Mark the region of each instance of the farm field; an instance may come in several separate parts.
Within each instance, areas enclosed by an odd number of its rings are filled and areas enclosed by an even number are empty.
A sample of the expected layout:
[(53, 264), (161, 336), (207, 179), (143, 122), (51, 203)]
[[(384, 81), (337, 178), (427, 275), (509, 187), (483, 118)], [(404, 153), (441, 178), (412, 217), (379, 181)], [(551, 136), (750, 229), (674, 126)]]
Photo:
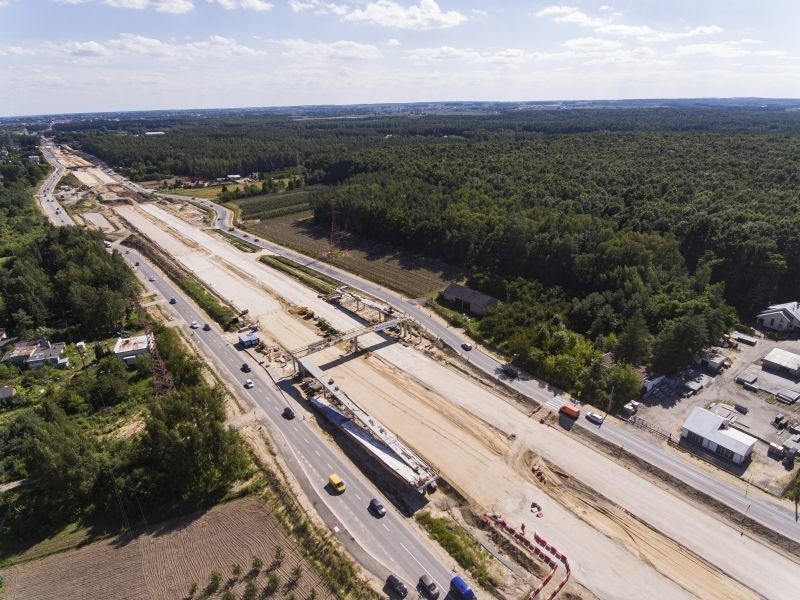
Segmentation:
[(312, 224), (310, 210), (246, 225), (249, 230), (259, 233), (263, 237), (329, 263), (346, 269), (365, 278), (413, 297), (421, 297), (446, 286), (448, 282), (458, 278), (461, 273), (457, 268), (438, 261), (422, 258), (386, 245), (365, 241), (346, 233), (341, 234), (341, 250), (331, 254), (329, 230)]
[[(314, 589), (317, 598), (329, 597), (329, 590), (306, 562), (273, 515), (255, 498), (251, 497), (217, 506), (206, 512), (197, 513), (160, 524), (133, 538), (112, 538), (71, 551), (18, 565), (5, 572), (8, 579), (4, 600), (64, 599), (145, 600), (185, 598), (192, 583), (197, 582), (199, 591), (205, 588), (213, 571), (218, 571), (222, 576), (219, 592), (230, 589), (238, 599), (249, 581), (255, 582), (260, 592), (277, 578), (278, 586), (273, 595), (280, 597), (293, 593), (297, 598), (308, 598)], [(264, 566), (256, 572), (251, 571), (254, 557), (261, 558)], [(242, 566), (242, 575), (234, 578), (231, 567), (234, 563)], [(295, 582), (293, 570), (299, 565), (303, 572)], [(283, 557), (276, 561), (276, 550), (282, 548)]]
[(309, 210), (309, 195), (316, 188), (312, 187), (276, 194), (268, 194), (235, 200), (234, 203), (240, 207), (242, 219), (246, 220), (261, 219), (268, 219), (301, 212)]

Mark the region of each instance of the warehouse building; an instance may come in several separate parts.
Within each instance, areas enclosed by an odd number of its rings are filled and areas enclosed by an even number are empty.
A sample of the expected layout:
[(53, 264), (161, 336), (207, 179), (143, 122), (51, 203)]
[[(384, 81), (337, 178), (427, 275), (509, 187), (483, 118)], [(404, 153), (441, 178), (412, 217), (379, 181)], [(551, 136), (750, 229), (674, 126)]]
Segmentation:
[(762, 362), (762, 369), (771, 370), (781, 373), (785, 373), (794, 377), (800, 375), (800, 355), (795, 354), (779, 348), (773, 348), (764, 358)]
[(454, 306), (461, 310), (465, 310), (475, 315), (482, 316), (487, 308), (494, 306), (498, 303), (497, 299), (467, 287), (452, 282), (442, 293), (444, 300)]
[(755, 446), (756, 438), (730, 427), (730, 420), (722, 417), (706, 409), (696, 407), (684, 423), (681, 435), (688, 442), (699, 445), (708, 450), (738, 465), (748, 460)]

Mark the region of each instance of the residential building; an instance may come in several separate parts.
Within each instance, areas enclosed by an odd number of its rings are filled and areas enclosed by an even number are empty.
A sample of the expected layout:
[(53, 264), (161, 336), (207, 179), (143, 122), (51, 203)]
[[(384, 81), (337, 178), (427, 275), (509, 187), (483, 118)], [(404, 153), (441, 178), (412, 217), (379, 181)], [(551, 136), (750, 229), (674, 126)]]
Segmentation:
[(153, 333), (143, 335), (125, 338), (119, 338), (115, 344), (113, 351), (114, 355), (124, 361), (127, 365), (131, 365), (135, 363), (139, 356), (150, 354), (150, 343), (153, 338)]
[(681, 436), (689, 442), (696, 444), (738, 465), (748, 460), (753, 451), (757, 439), (739, 430), (732, 428), (730, 420), (703, 408), (695, 407), (683, 425)]
[(37, 368), (47, 365), (51, 365), (64, 368), (69, 366), (69, 359), (63, 355), (66, 347), (66, 343), (62, 342), (54, 344), (44, 338), (37, 340), (25, 341), (17, 343), (12, 351), (5, 356), (3, 360), (7, 360), (20, 367), (27, 368)]
[(460, 308), (478, 316), (483, 315), (486, 309), (497, 304), (498, 300), (492, 297), (462, 285), (454, 283), (452, 283), (441, 293), (444, 300)]
[(12, 398), (16, 395), (16, 390), (12, 385), (7, 385), (0, 388), (0, 402), (7, 399)]
[(780, 332), (789, 331), (800, 330), (800, 303), (796, 302), (772, 305), (759, 313), (756, 318), (758, 326)]
[(31, 155), (27, 157), (28, 162), (32, 164), (39, 164), (40, 162), (40, 157), (37, 155)]
[(764, 358), (762, 362), (762, 369), (766, 369), (788, 374), (793, 377), (800, 375), (800, 355), (789, 352), (780, 348), (773, 348)]

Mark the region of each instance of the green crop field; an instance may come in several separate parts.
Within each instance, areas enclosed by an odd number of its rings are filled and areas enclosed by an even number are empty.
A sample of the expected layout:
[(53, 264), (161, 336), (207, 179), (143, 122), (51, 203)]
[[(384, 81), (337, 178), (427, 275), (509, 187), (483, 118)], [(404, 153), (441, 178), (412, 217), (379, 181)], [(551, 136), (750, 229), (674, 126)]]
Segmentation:
[(309, 196), (313, 188), (304, 189), (281, 193), (255, 196), (234, 201), (241, 209), (241, 216), (242, 220), (269, 219), (309, 210)]
[(441, 262), (423, 258), (390, 246), (365, 241), (343, 232), (341, 236), (341, 250), (331, 252), (328, 229), (314, 225), (311, 220), (311, 211), (261, 221), (247, 228), (264, 238), (294, 249), (308, 256), (322, 260), (412, 297), (422, 297), (442, 288), (462, 274), (456, 268)]

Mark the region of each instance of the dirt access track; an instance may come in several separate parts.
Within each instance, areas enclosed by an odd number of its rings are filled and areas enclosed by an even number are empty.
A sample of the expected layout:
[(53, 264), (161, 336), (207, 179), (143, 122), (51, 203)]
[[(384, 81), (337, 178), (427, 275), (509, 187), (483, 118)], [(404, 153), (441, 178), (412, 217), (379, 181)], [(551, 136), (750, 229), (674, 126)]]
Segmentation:
[[(4, 573), (8, 579), (4, 600), (173, 600), (186, 597), (191, 582), (197, 582), (201, 590), (207, 583), (210, 572), (217, 570), (223, 575), (223, 585), (233, 577), (229, 566), (238, 562), (247, 573), (254, 556), (260, 557), (269, 568), (277, 547), (282, 546), (286, 557), (275, 570), (282, 583), (279, 594), (289, 593), (284, 588), (292, 569), (299, 564), (303, 566), (303, 577), (291, 590), (299, 598), (307, 598), (314, 588), (319, 598), (328, 597), (329, 590), (286, 536), (280, 524), (257, 499), (251, 497), (216, 506), (204, 513), (198, 513), (163, 523), (133, 538), (116, 538), (94, 543), (78, 549), (15, 566)], [(244, 586), (244, 577), (230, 588), (239, 598)], [(266, 577), (263, 570), (256, 579), (260, 589), (265, 586)]]
[[(800, 571), (795, 563), (753, 540), (742, 545), (734, 528), (705, 514), (710, 523), (695, 522), (702, 510), (631, 472), (628, 479), (609, 467), (607, 458), (584, 446), (578, 447), (560, 430), (544, 438), (523, 412), (498, 391), (440, 363), (413, 348), (391, 343), (357, 358), (348, 357), (346, 348), (330, 348), (314, 360), (328, 367), (347, 392), (439, 470), (445, 478), (471, 502), (475, 511), (496, 510), (534, 526), (571, 558), (574, 578), (603, 598), (789, 598), (800, 588)], [(308, 323), (287, 313), (288, 304), (307, 306), (342, 331), (361, 323), (317, 298), (315, 293), (287, 276), (270, 269), (185, 220), (185, 214), (197, 215), (177, 202), (161, 206), (149, 203), (136, 206), (114, 206), (114, 210), (234, 306), (246, 307), (278, 344), (291, 349), (318, 340), (318, 333)], [(570, 453), (583, 465), (583, 488), (547, 490), (532, 480), (527, 459), (519, 459), (529, 450), (559, 465), (559, 458)], [(591, 490), (605, 488), (610, 503), (622, 514), (632, 513), (615, 531), (599, 518), (608, 507), (590, 505)], [(538, 499), (544, 508), (544, 518), (531, 522), (528, 507), (532, 499)], [(710, 524), (722, 536), (710, 544), (704, 536)], [(528, 448), (518, 448), (507, 438), (513, 432)], [(656, 514), (667, 505), (670, 518)], [(511, 431), (500, 418), (516, 424)]]

